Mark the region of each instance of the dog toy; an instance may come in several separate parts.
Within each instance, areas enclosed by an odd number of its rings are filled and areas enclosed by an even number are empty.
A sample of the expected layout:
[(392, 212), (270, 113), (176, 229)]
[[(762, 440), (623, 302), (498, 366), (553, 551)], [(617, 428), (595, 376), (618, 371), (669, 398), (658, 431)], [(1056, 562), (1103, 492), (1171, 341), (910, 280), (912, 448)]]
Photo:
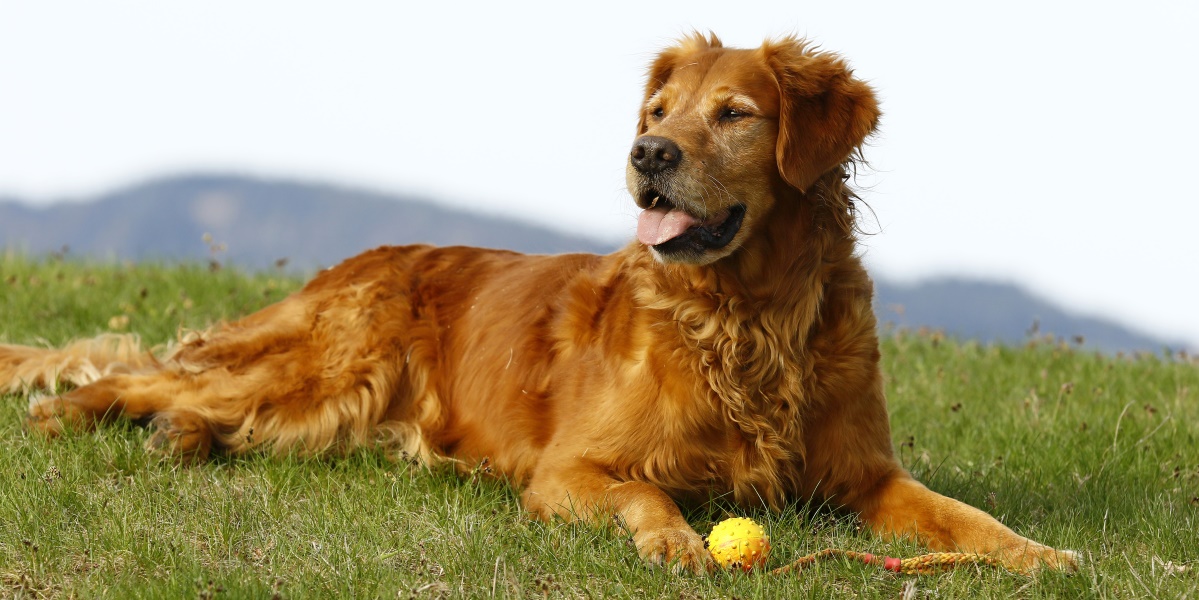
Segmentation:
[(905, 559), (880, 556), (868, 553), (830, 548), (800, 558), (785, 566), (774, 569), (771, 573), (774, 575), (798, 572), (820, 560), (836, 557), (842, 557), (864, 563), (881, 565), (886, 570), (904, 574), (931, 574), (969, 564), (977, 564), (1010, 569), (995, 558), (984, 554), (943, 552), (939, 553), (931, 553)]
[(762, 527), (751, 519), (745, 518), (729, 518), (715, 525), (707, 538), (708, 550), (718, 564), (727, 569), (737, 569), (750, 572), (755, 566), (765, 565), (770, 549), (769, 538)]
[[(1004, 565), (999, 559), (985, 554), (956, 552), (935, 552), (908, 558), (898, 558), (848, 550), (829, 548), (799, 558), (789, 564), (772, 570), (771, 575), (799, 573), (816, 562), (838, 557), (880, 567), (891, 572), (912, 575), (927, 575), (971, 564), (1003, 568), (1016, 573), (1026, 574), (1027, 570)], [(719, 565), (727, 569), (749, 571), (756, 567), (765, 566), (771, 549), (769, 539), (764, 530), (759, 524), (748, 518), (728, 518), (715, 525), (706, 539), (708, 550)]]

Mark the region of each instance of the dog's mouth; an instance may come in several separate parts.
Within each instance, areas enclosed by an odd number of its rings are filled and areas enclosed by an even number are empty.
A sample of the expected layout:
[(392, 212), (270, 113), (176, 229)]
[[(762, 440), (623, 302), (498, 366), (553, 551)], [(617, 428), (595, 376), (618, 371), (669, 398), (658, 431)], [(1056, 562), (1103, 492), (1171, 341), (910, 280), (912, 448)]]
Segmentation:
[(648, 207), (638, 216), (637, 239), (662, 255), (683, 257), (692, 256), (697, 257), (708, 251), (723, 248), (733, 239), (740, 228), (747, 208), (741, 204), (726, 208), (702, 218), (690, 213), (683, 205), (676, 203), (652, 188), (643, 195), (641, 204)]

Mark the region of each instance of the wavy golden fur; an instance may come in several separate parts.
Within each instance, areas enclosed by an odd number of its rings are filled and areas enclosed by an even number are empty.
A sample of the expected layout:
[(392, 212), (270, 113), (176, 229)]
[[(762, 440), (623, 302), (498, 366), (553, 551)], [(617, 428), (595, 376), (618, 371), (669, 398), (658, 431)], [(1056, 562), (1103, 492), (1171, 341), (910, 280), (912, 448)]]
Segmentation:
[(493, 468), (523, 490), (522, 504), (540, 518), (621, 518), (645, 559), (699, 572), (712, 564), (701, 539), (683, 518), (675, 502), (729, 496), (742, 505), (778, 508), (795, 498), (815, 498), (856, 512), (881, 535), (914, 535), (934, 548), (988, 552), (1017, 567), (1073, 567), (1076, 558), (1019, 536), (979, 510), (931, 492), (911, 478), (893, 457), (871, 301), (873, 286), (855, 252), (854, 195), (844, 181), (854, 155), (880, 118), (874, 94), (839, 58), (790, 37), (747, 50), (727, 49), (713, 36), (693, 35), (666, 50), (652, 63), (628, 168), (628, 188), (641, 211), (637, 241), (610, 255), (533, 256), (464, 247), (381, 247), (319, 274), (302, 290), (265, 310), (184, 341), (159, 358), (135, 351), (126, 337), (80, 343), (64, 351), (0, 345), (0, 388), (51, 387), (60, 379), (80, 386), (63, 394), (33, 394), (29, 411), (31, 428), (57, 435), (67, 424), (86, 426), (123, 416), (151, 424), (150, 448), (187, 459), (201, 459), (213, 451), (327, 452), (382, 442), (431, 463), (449, 457), (467, 466), (489, 458)]

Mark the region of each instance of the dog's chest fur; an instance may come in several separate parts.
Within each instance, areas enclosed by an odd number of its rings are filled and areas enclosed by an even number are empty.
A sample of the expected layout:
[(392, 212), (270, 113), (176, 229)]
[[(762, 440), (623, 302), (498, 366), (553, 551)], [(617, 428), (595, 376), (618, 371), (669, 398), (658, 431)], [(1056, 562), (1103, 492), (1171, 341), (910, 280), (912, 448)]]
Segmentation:
[[(697, 494), (730, 495), (737, 503), (779, 506), (798, 491), (804, 460), (802, 413), (810, 404), (811, 371), (800, 335), (811, 327), (817, 306), (798, 307), (767, 302), (749, 303), (742, 296), (722, 291), (716, 278), (701, 281), (667, 280), (670, 275), (659, 272), (656, 286), (638, 282), (633, 300), (642, 312), (643, 322), (630, 325), (649, 327), (645, 367), (661, 394), (649, 400), (660, 414), (651, 422), (672, 424), (638, 441), (645, 443), (640, 464), (628, 465), (634, 477), (650, 481), (665, 490), (678, 490), (677, 496), (696, 495), (698, 481), (708, 481), (709, 488)], [(654, 273), (651, 267), (637, 272)]]

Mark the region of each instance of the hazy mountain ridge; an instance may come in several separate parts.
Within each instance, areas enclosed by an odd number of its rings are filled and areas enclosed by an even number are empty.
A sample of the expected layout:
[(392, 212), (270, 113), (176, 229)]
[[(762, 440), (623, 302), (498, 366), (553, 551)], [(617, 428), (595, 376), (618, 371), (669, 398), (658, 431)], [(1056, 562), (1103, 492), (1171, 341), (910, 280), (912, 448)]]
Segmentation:
[(1159, 352), (1167, 348), (1174, 350), (1186, 348), (1184, 343), (1162, 341), (1110, 320), (1072, 313), (1014, 284), (946, 276), (912, 283), (896, 283), (875, 279), (875, 312), (882, 326), (906, 328), (932, 327), (960, 339), (972, 339), (1016, 345), (1031, 338), (1051, 335), (1095, 349), (1111, 352), (1126, 351)]
[[(531, 253), (608, 252), (614, 245), (550, 230), (518, 221), (449, 209), (419, 198), (392, 196), (337, 186), (226, 175), (193, 175), (156, 180), (100, 196), (91, 202), (54, 204), (36, 209), (14, 201), (0, 202), (0, 245), (34, 254), (60, 250), (65, 244), (73, 254), (124, 259), (207, 259), (214, 255), (211, 246), (223, 244), (225, 249), (214, 254), (221, 261), (252, 269), (270, 266), (283, 257), (294, 267), (305, 270), (331, 265), (370, 248), (386, 244), (429, 243), (439, 245), (470, 245), (518, 250)], [(202, 241), (208, 233), (213, 244)]]
[[(155, 180), (99, 196), (93, 200), (33, 207), (14, 199), (0, 199), (0, 246), (34, 255), (69, 249), (69, 254), (114, 259), (217, 260), (250, 269), (268, 268), (284, 258), (292, 268), (308, 270), (331, 265), (367, 249), (386, 244), (474, 245), (532, 253), (611, 252), (618, 245), (554, 231), (516, 220), (452, 209), (423, 199), (382, 194), (331, 185), (228, 175), (190, 175)], [(1074, 315), (1013, 285), (986, 281), (945, 278), (910, 284), (890, 283), (876, 275), (876, 309), (881, 324), (907, 328), (931, 327), (963, 339), (1020, 343), (1037, 322), (1040, 331), (1068, 338), (1081, 335), (1088, 347), (1109, 351), (1159, 351), (1184, 345), (1160, 341), (1108, 320)]]

